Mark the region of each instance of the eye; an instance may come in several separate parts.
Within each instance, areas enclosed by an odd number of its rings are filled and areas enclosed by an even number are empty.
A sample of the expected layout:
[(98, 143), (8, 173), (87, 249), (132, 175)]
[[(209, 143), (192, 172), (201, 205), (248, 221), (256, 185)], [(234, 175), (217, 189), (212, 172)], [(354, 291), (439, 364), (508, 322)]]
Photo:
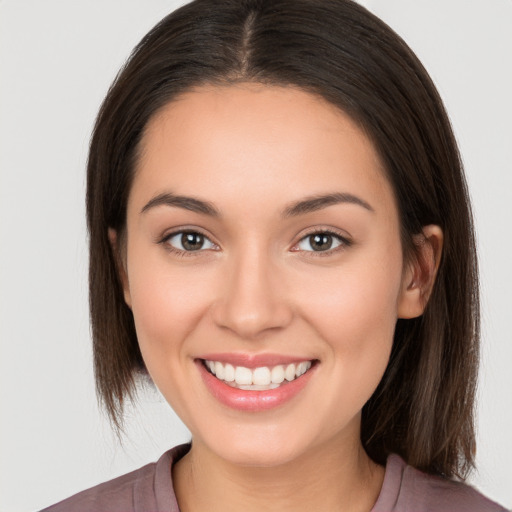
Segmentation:
[(203, 234), (193, 231), (182, 231), (171, 234), (162, 241), (169, 245), (174, 250), (182, 252), (191, 252), (211, 249), (215, 249), (217, 246)]
[(326, 231), (318, 232), (312, 233), (302, 238), (296, 246), (297, 250), (313, 252), (325, 252), (337, 249), (342, 246), (346, 246), (350, 245), (349, 241), (337, 234)]

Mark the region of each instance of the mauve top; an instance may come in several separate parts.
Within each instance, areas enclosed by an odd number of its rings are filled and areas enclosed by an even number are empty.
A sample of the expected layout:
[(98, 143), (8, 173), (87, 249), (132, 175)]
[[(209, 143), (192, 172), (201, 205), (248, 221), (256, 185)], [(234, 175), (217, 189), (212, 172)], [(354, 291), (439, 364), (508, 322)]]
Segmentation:
[[(165, 453), (156, 463), (152, 463), (130, 473), (101, 484), (79, 493), (41, 512), (180, 512), (173, 487), (171, 470), (172, 464), (188, 452), (190, 444), (180, 445)], [(383, 485), (379, 496), (371, 512), (508, 512), (504, 508), (486, 498), (469, 485), (425, 474), (407, 465), (397, 454), (388, 457)]]

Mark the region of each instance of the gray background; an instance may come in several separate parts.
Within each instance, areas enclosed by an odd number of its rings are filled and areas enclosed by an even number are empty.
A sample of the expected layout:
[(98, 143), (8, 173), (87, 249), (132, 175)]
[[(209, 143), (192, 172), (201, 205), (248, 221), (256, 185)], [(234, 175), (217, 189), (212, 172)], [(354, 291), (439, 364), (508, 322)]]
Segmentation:
[[(188, 438), (188, 433), (156, 391), (144, 391), (139, 408), (129, 408), (124, 445), (119, 444), (97, 406), (94, 394), (87, 306), (87, 265), (84, 217), (84, 171), (88, 139), (97, 109), (112, 79), (134, 45), (163, 16), (182, 2), (167, 0), (81, 1), (0, 0), (0, 408), (0, 511), (7, 512), (35, 510), (85, 488), (128, 471), (156, 458), (169, 447)], [(471, 480), (479, 489), (506, 506), (512, 507), (512, 371), (511, 289), (512, 285), (512, 172), (512, 0), (368, 0), (362, 2), (400, 33), (422, 60), (438, 86), (448, 108), (465, 162), (477, 221), (483, 292), (483, 342), (478, 424), (479, 440), (478, 471)]]

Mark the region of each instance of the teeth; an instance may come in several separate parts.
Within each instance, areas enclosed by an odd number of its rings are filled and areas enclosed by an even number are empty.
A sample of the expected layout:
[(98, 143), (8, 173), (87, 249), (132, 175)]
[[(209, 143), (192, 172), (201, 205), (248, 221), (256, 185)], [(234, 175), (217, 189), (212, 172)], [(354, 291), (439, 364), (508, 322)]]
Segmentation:
[(233, 382), (235, 379), (235, 368), (230, 364), (226, 364), (224, 368), (224, 380), (227, 382)]
[(265, 386), (271, 384), (271, 371), (266, 367), (256, 368), (253, 372), (252, 379), (252, 383), (256, 385), (261, 385)]
[(237, 385), (229, 382), (230, 386), (235, 387), (242, 390), (265, 390), (274, 389), (280, 386), (278, 384), (260, 385)]
[(271, 379), (272, 383), (280, 384), (284, 381), (285, 377), (285, 371), (283, 366), (279, 364), (279, 366), (274, 367), (271, 372)]
[(307, 370), (306, 366), (306, 362), (302, 362), (297, 365), (296, 372), (296, 377), (298, 377), (304, 374)]
[[(243, 367), (236, 367), (235, 372), (235, 382), (240, 385), (249, 385), (253, 383), (252, 380), (252, 372), (250, 369)], [(222, 380), (222, 377), (218, 376), (218, 378)], [(216, 363), (216, 365), (218, 364), (222, 364), (220, 363)]]
[(312, 361), (304, 361), (297, 364), (279, 365), (271, 368), (267, 367), (259, 367), (252, 370), (242, 366), (235, 367), (228, 363), (206, 360), (205, 363), (210, 372), (220, 380), (227, 382), (233, 387), (245, 390), (260, 390), (275, 389), (286, 380), (289, 382), (294, 380), (304, 374), (311, 368)]
[(295, 379), (296, 373), (296, 367), (294, 364), (290, 364), (286, 367), (285, 372), (285, 376), (286, 380), (291, 381)]
[(219, 362), (215, 362), (215, 374), (219, 380), (224, 380), (224, 368), (223, 364)]

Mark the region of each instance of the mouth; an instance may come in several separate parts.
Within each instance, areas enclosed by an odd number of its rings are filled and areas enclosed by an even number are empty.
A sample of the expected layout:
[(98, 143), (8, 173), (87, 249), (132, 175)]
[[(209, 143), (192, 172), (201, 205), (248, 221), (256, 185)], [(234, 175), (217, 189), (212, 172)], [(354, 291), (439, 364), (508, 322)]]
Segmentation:
[(310, 382), (314, 381), (314, 375), (318, 373), (320, 360), (303, 358), (287, 355), (266, 353), (256, 354), (228, 353), (210, 353), (194, 359), (205, 387), (220, 404), (239, 411), (253, 413), (266, 411), (290, 404), (297, 403), (297, 397), (302, 395), (302, 389), (311, 388)]
[(218, 380), (223, 382), (233, 388), (246, 391), (265, 391), (279, 388), (296, 380), (309, 371), (315, 364), (316, 360), (306, 360), (298, 362), (285, 364), (279, 364), (271, 366), (261, 366), (254, 368), (250, 368), (243, 366), (238, 366), (225, 362), (207, 359), (200, 360), (206, 370)]

